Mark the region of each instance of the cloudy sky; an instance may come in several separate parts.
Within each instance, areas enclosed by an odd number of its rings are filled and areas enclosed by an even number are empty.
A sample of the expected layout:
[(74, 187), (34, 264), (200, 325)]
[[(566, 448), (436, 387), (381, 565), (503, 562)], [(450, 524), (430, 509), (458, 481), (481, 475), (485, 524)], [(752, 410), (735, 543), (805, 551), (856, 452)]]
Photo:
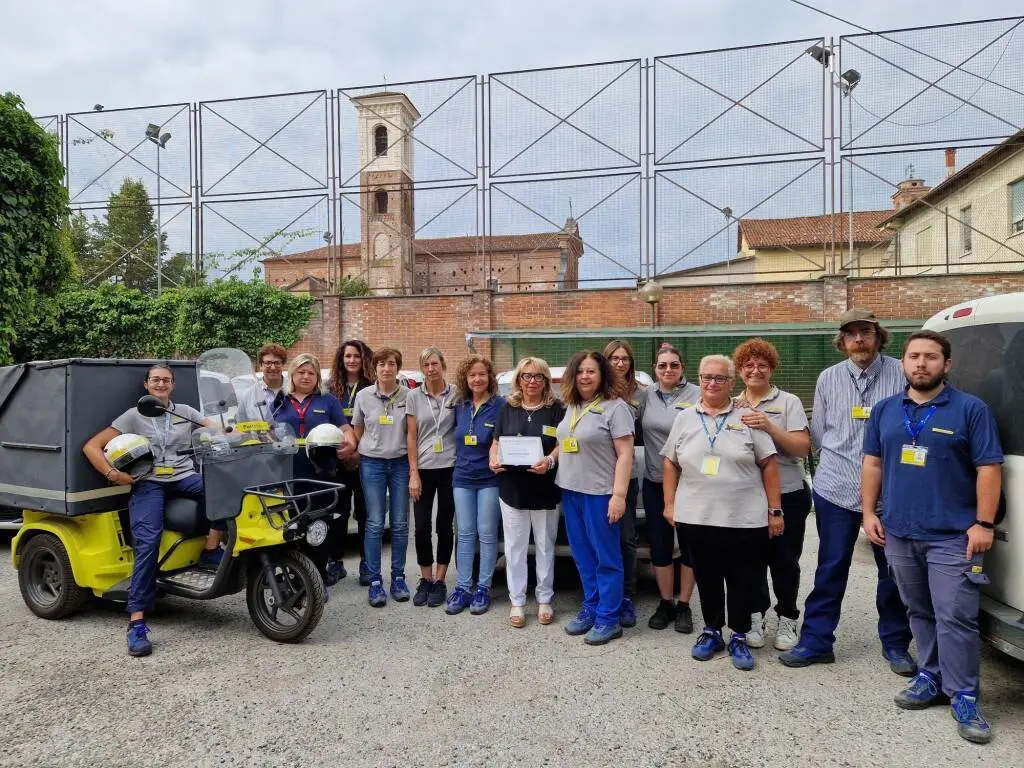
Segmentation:
[[(854, 30), (785, 0), (648, 0), (644, 2), (597, 0), (519, 0), (501, 3), (466, 0), (397, 0), (355, 3), (350, 0), (177, 0), (168, 3), (121, 0), (80, 0), (76, 3), (7, 1), (0, 12), (6, 47), (0, 67), (0, 88), (20, 93), (34, 115), (79, 111), (99, 102), (110, 108), (230, 97), (441, 77), (659, 55), (850, 32)], [(1021, 10), (1020, 0), (899, 0), (816, 0), (813, 4), (874, 30), (1013, 15)]]

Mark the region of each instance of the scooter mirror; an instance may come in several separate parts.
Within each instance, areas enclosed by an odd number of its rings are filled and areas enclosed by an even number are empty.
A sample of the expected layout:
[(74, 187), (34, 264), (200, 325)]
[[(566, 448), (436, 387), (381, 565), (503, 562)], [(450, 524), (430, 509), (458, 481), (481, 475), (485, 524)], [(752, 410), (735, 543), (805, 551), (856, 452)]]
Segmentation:
[(158, 398), (152, 395), (144, 395), (137, 401), (137, 409), (140, 414), (149, 417), (156, 417), (161, 415), (167, 411), (160, 402)]

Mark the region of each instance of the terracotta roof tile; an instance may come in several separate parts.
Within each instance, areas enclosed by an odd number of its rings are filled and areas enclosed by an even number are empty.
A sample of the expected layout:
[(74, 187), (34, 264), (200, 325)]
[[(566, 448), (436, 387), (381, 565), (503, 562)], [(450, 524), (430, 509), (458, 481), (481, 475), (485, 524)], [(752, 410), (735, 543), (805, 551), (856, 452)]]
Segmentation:
[[(739, 223), (740, 230), (749, 247), (756, 249), (790, 247), (814, 247), (831, 243), (833, 234), (832, 214), (825, 215), (774, 219), (741, 219)], [(878, 229), (882, 221), (892, 215), (892, 210), (854, 212), (853, 217), (854, 242), (859, 243), (880, 244), (891, 239), (892, 233)], [(849, 241), (848, 214), (835, 214), (835, 240), (840, 243)]]
[[(495, 252), (502, 251), (528, 252), (534, 250), (557, 249), (559, 233), (549, 232), (518, 235), (497, 235), (480, 238), (476, 236), (468, 236), (441, 238), (419, 238), (414, 241), (417, 254), (447, 255), (474, 254), (481, 245), (485, 251)], [(313, 261), (326, 260), (333, 248), (334, 256), (338, 255), (339, 246), (333, 245), (297, 253), (268, 257), (264, 262), (296, 260)], [(342, 259), (360, 259), (360, 244), (353, 243), (340, 246), (340, 255)]]

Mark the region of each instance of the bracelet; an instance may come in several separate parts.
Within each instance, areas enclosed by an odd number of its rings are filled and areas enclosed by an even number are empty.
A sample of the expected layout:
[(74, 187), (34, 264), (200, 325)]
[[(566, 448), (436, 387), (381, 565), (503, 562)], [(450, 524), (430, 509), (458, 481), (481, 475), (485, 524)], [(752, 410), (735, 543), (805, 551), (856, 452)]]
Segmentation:
[(554, 468), (556, 462), (553, 456), (547, 454), (546, 458), (549, 470)]
[(993, 523), (985, 521), (978, 519), (976, 519), (974, 524), (978, 525), (988, 530), (993, 530), (995, 526)]
[(118, 470), (116, 468), (112, 467), (104, 474), (104, 479), (109, 479), (111, 473), (115, 472)]

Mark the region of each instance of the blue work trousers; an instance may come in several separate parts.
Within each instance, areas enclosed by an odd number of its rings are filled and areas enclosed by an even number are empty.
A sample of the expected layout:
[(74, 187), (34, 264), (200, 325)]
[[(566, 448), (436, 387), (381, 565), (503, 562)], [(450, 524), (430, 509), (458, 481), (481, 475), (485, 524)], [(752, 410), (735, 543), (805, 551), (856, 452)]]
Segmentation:
[[(854, 550), (862, 524), (862, 516), (860, 512), (840, 507), (813, 493), (816, 524), (819, 538), (818, 561), (812, 590), (805, 603), (804, 617), (799, 644), (815, 653), (824, 653), (832, 649), (841, 615), (842, 601), (845, 595)], [(907, 612), (895, 582), (889, 573), (884, 548), (871, 544), (877, 570), (876, 606), (878, 613), (878, 632), (883, 648), (906, 651), (912, 638)]]
[(390, 509), (391, 556), (391, 578), (404, 577), (408, 542), (409, 486), (410, 471), (407, 456), (389, 459), (362, 456), (360, 460), (359, 472), (366, 506), (365, 540), (364, 545), (366, 562), (371, 581), (383, 581), (381, 571), (384, 527), (386, 515)]
[(498, 534), (501, 518), (498, 486), (476, 488), (454, 487), (453, 492), (457, 534), (456, 554), (457, 586), (471, 593), (473, 585), (473, 568), (478, 542), (480, 555), (479, 571), (477, 581), (478, 586), (490, 589), (498, 555)]
[(608, 508), (611, 496), (586, 494), (562, 489), (562, 505), (570, 548), (580, 576), (584, 592), (583, 608), (595, 614), (597, 625), (618, 625), (624, 593), (622, 555), (620, 546), (622, 522), (608, 523)]
[(933, 675), (948, 697), (960, 693), (978, 696), (980, 674), (980, 643), (978, 625), (980, 586), (989, 582), (982, 569), (983, 553), (976, 553), (970, 561), (966, 560), (967, 534), (935, 541), (914, 540), (886, 534), (885, 551), (901, 595), (908, 610), (911, 629), (918, 645), (919, 667)]

